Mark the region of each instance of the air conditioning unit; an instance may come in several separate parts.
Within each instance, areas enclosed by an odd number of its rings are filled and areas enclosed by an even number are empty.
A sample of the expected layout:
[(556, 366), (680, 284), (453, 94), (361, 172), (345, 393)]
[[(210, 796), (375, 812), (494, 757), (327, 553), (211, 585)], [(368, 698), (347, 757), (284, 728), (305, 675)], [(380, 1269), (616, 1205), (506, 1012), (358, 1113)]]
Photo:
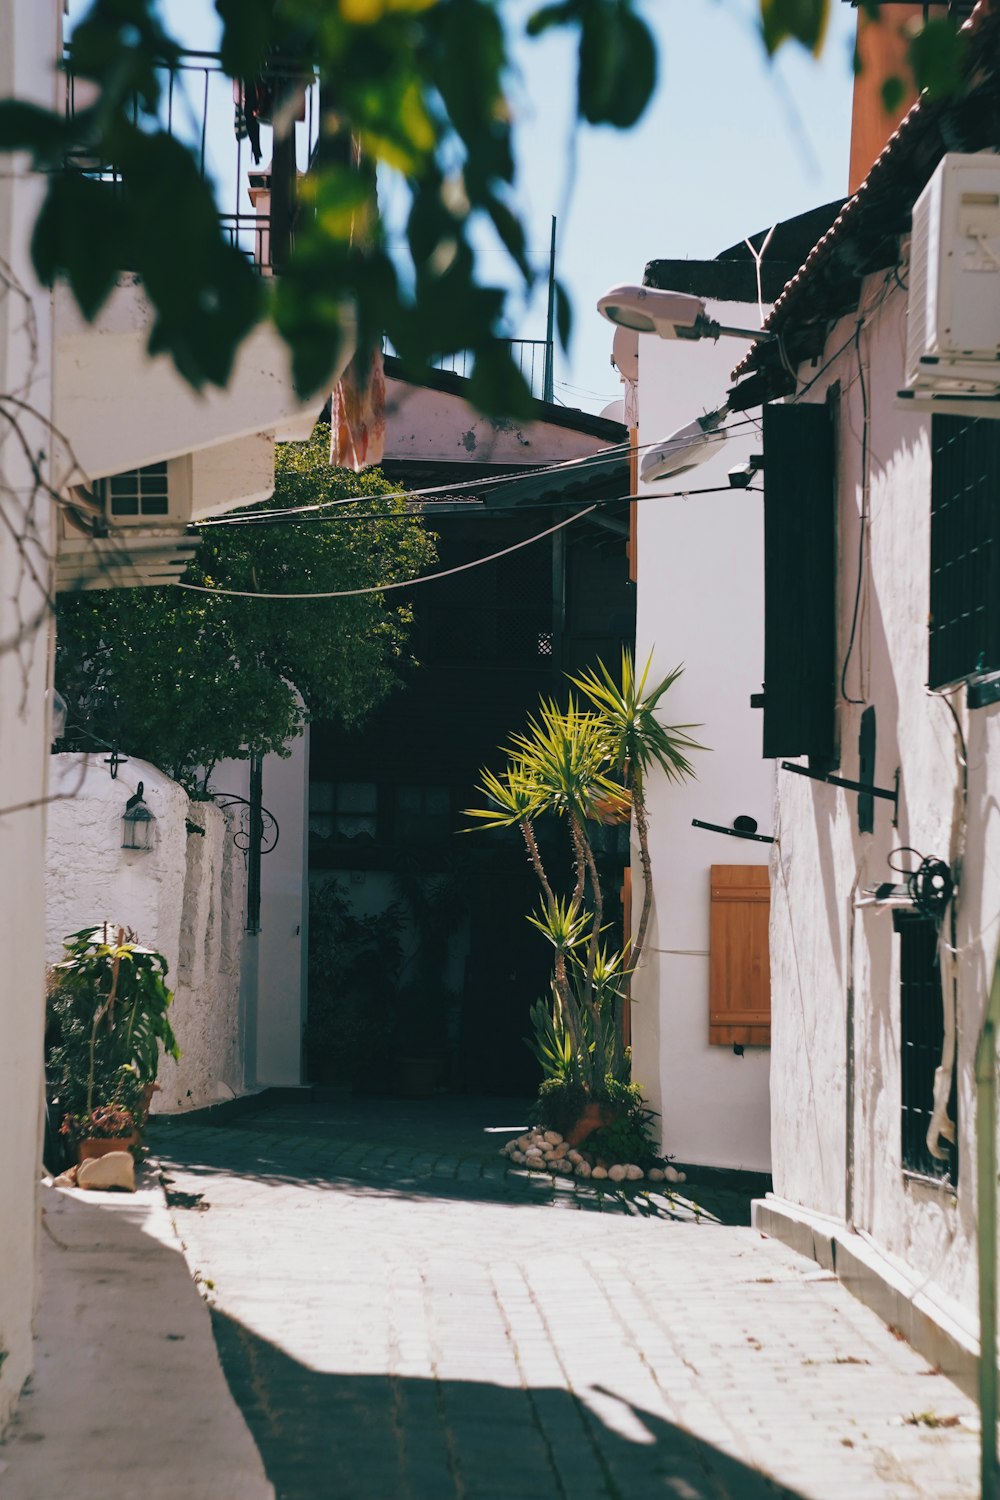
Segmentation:
[(904, 390), (899, 392), (900, 400), (923, 409), (946, 409), (944, 403), (959, 401), (976, 409), (979, 415), (1000, 415), (1000, 154), (946, 154), (913, 207)]

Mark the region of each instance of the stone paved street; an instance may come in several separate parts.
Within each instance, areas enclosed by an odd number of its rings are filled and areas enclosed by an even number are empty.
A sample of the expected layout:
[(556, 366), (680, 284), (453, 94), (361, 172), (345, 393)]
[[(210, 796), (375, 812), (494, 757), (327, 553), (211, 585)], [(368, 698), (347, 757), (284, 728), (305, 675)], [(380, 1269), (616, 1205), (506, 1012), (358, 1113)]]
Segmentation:
[(280, 1500), (736, 1500), (777, 1495), (882, 1500), (976, 1496), (978, 1447), (976, 1407), (825, 1272), (739, 1223), (739, 1200), (689, 1184), (671, 1196), (610, 1195), (505, 1170), (496, 1150), (520, 1119), (511, 1105), (449, 1101), (407, 1105), (335, 1100), (282, 1106), (220, 1126), (159, 1122), (153, 1136), (188, 1259), (210, 1303), (225, 1373), (251, 1427)]

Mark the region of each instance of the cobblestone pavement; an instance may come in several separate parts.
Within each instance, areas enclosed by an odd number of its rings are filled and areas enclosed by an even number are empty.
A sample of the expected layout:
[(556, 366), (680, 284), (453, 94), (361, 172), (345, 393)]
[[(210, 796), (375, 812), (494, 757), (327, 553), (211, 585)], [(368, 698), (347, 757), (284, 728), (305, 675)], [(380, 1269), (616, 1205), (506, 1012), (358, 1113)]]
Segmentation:
[(972, 1403), (813, 1263), (732, 1220), (734, 1204), (688, 1184), (675, 1195), (605, 1194), (505, 1169), (495, 1152), (519, 1118), (497, 1103), (360, 1104), (286, 1106), (220, 1126), (159, 1123), (153, 1135), (189, 1261), (210, 1303), (223, 1366), (281, 1500), (757, 1500), (766, 1496), (863, 1500), (972, 1497), (978, 1493), (977, 1413)]

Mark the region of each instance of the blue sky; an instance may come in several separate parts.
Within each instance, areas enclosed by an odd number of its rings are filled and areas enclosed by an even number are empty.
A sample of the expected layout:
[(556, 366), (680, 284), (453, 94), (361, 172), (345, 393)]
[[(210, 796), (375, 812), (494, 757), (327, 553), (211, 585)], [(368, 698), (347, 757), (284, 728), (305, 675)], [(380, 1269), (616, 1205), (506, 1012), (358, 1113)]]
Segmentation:
[[(515, 42), (512, 93), (515, 112), (520, 193), (535, 259), (542, 265), (547, 259), (551, 214), (559, 217), (557, 269), (575, 305), (575, 331), (569, 354), (556, 356), (557, 398), (593, 411), (619, 392), (609, 361), (611, 329), (593, 311), (597, 296), (615, 282), (640, 280), (650, 258), (708, 257), (759, 229), (846, 193), (852, 80), (849, 61), (857, 12), (841, 0), (834, 0), (826, 46), (818, 63), (790, 43), (770, 63), (755, 31), (757, 0), (647, 0), (642, 10), (657, 35), (661, 71), (655, 98), (640, 124), (629, 132), (573, 128), (574, 71), (571, 41), (557, 36)], [(213, 0), (162, 0), (161, 9), (173, 33), (190, 47), (211, 48), (218, 33)], [(544, 296), (526, 307), (512, 306), (512, 332), (523, 337), (544, 337)], [(538, 0), (503, 0), (515, 38)], [(484, 249), (483, 274), (508, 281), (502, 252)], [(220, 105), (220, 146), (231, 151), (231, 104)], [(71, 0), (71, 17), (85, 9), (84, 0)]]

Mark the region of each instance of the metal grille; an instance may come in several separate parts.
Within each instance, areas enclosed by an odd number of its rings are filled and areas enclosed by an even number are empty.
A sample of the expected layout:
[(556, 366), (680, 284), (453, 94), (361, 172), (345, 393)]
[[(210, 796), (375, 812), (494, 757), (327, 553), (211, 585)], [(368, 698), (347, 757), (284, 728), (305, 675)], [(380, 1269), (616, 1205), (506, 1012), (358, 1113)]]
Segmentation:
[(1000, 668), (1000, 422), (935, 415), (932, 420), (932, 474), (929, 678), (931, 687), (945, 686)]
[[(903, 1169), (929, 1178), (946, 1179), (957, 1186), (957, 1152), (951, 1147), (945, 1160), (936, 1159), (928, 1150), (926, 1136), (932, 1113), (934, 1074), (941, 1060), (944, 1026), (936, 924), (930, 919), (906, 912), (895, 912), (894, 919), (900, 938), (901, 1084), (901, 1140)], [(954, 1090), (948, 1112), (955, 1118)]]

